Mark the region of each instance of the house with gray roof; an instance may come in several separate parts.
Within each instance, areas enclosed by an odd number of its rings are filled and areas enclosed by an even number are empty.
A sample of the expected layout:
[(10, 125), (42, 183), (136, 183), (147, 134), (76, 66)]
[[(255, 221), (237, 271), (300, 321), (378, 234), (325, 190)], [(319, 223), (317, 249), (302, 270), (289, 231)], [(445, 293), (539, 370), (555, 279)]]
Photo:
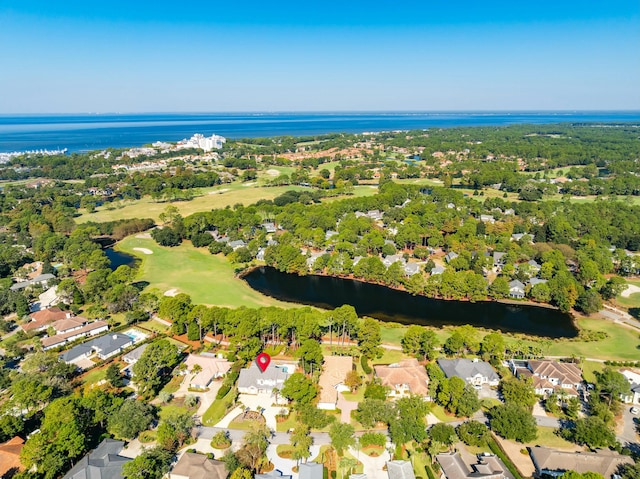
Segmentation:
[(504, 265), (506, 260), (505, 259), (506, 253), (504, 252), (494, 252), (493, 255), (493, 266), (498, 270), (500, 270)]
[(529, 280), (531, 287), (533, 287), (539, 284), (543, 284), (547, 283), (547, 281), (546, 279), (542, 279), (535, 277)]
[(247, 243), (243, 240), (236, 240), (232, 241), (229, 241), (228, 245), (234, 250), (236, 250), (240, 248), (248, 246), (247, 245)]
[(21, 290), (35, 285), (42, 285), (46, 288), (48, 286), (48, 282), (56, 277), (52, 274), (48, 273), (46, 274), (41, 274), (30, 280), (13, 284), (10, 288), (10, 290), (15, 291)]
[(274, 470), (272, 471), (267, 473), (261, 474), (256, 474), (253, 479), (292, 479), (292, 475), (285, 475), (279, 470)]
[(521, 281), (517, 280), (512, 280), (509, 284), (509, 297), (516, 299), (523, 299), (525, 296), (525, 285)]
[(476, 359), (471, 360), (466, 358), (450, 359), (441, 358), (436, 361), (445, 374), (447, 378), (458, 377), (462, 379), (468, 384), (478, 386), (485, 384), (492, 386), (497, 386), (499, 382), (499, 377), (495, 371), (489, 363)]
[(324, 468), (323, 464), (318, 463), (314, 462), (308, 462), (306, 463), (301, 463), (299, 466), (299, 479), (323, 479)]
[(448, 262), (447, 263), (451, 262), (451, 261), (459, 256), (458, 254), (452, 251), (448, 252), (444, 259)]
[(101, 359), (105, 359), (114, 355), (133, 345), (134, 341), (132, 337), (119, 333), (111, 333), (90, 340), (74, 347), (59, 356), (65, 363), (72, 363), (80, 359), (86, 358), (95, 353)]
[(420, 272), (420, 265), (411, 261), (404, 266), (404, 271), (407, 276), (411, 276)]
[(118, 441), (111, 439), (104, 439), (97, 448), (85, 456), (68, 472), (64, 475), (62, 479), (122, 479), (122, 466), (133, 459), (118, 455), (124, 446), (124, 441)]
[(411, 462), (402, 460), (395, 460), (386, 462), (387, 468), (388, 479), (415, 479), (415, 474)]
[(277, 229), (276, 225), (272, 222), (266, 222), (261, 225), (263, 229), (264, 229), (266, 233), (274, 233), (278, 230)]
[(238, 379), (238, 390), (240, 393), (256, 395), (259, 393), (272, 393), (274, 388), (281, 390), (285, 381), (290, 375), (289, 368), (270, 362), (264, 372), (259, 369), (255, 361), (251, 363), (250, 367), (241, 369)]
[(405, 262), (403, 255), (399, 254), (395, 254), (393, 255), (389, 255), (385, 257), (382, 261), (382, 262), (387, 268), (396, 262), (400, 262), (402, 266), (403, 264), (404, 266)]
[(431, 275), (436, 275), (444, 273), (445, 269), (442, 265), (437, 265), (431, 269)]
[(148, 346), (148, 343), (140, 346), (126, 354), (121, 358), (127, 363), (132, 365), (136, 363), (140, 358), (142, 354)]

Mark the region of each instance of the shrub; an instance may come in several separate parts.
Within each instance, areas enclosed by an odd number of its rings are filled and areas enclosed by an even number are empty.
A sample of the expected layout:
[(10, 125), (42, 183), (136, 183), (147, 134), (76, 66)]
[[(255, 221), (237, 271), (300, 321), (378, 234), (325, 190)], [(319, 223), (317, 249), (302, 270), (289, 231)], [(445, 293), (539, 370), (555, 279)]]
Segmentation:
[(360, 443), (362, 447), (366, 447), (372, 445), (384, 447), (386, 443), (386, 435), (379, 433), (367, 432), (362, 435), (360, 439)]

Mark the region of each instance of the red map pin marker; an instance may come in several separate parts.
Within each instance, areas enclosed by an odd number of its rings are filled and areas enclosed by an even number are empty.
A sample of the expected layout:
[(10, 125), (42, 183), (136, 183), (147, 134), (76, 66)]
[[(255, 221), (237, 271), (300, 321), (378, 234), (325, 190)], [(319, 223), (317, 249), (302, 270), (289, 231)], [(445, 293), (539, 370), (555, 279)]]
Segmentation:
[(263, 352), (258, 355), (256, 359), (256, 363), (259, 368), (263, 373), (267, 368), (270, 363), (271, 359), (272, 358), (268, 354)]

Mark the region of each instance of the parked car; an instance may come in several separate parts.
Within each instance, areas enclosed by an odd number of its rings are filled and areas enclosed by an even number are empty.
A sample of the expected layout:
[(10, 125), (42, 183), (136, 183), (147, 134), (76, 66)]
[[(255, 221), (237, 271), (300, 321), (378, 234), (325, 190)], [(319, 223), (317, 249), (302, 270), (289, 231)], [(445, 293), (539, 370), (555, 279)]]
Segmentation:
[(638, 415), (640, 413), (640, 409), (637, 407), (632, 407), (630, 410), (631, 414), (636, 415)]

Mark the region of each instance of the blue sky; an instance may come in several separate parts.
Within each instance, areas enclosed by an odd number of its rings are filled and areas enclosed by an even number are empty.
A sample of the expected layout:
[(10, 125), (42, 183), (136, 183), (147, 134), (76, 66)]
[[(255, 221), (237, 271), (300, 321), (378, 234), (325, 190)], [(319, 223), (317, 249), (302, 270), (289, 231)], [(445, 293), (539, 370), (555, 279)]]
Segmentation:
[(640, 4), (637, 0), (520, 2), (516, 1), (332, 1), (223, 2), (215, 1), (60, 1), (0, 0), (0, 113), (262, 111), (471, 110), (544, 110), (640, 109)]

